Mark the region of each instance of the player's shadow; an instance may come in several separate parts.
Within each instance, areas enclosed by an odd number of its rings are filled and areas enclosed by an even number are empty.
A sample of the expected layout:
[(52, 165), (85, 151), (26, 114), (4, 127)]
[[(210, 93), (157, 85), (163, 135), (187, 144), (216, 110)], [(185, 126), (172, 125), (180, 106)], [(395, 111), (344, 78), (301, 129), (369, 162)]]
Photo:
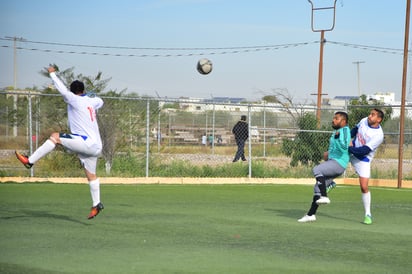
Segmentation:
[(296, 219), (301, 217), (304, 215), (305, 211), (300, 209), (278, 209), (266, 208), (265, 211), (271, 212), (277, 215), (277, 216), (284, 217), (292, 219)]
[[(307, 212), (307, 209), (306, 211), (301, 209), (272, 209), (266, 208), (265, 211), (273, 212), (275, 214), (281, 217), (284, 217), (296, 220), (304, 216)], [(351, 222), (353, 219), (339, 217), (335, 215), (331, 215), (325, 212), (319, 212), (315, 215), (318, 216), (327, 217), (333, 219), (347, 221)]]
[(91, 224), (72, 218), (68, 216), (55, 214), (47, 212), (48, 211), (32, 210), (19, 210), (18, 212), (14, 211), (8, 214), (12, 216), (0, 216), (0, 220), (5, 220), (21, 218), (47, 218), (61, 220), (76, 223), (87, 226)]

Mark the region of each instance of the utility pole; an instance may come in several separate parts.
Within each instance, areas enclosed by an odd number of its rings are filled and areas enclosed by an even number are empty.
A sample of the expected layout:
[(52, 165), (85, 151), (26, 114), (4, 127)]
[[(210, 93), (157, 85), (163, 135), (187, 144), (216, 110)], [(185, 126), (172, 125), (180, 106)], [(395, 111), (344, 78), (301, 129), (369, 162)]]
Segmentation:
[[(321, 124), (321, 107), (322, 99), (321, 101), (322, 94), (323, 72), (323, 50), (326, 40), (324, 36), (325, 31), (332, 31), (335, 25), (336, 3), (337, 0), (333, 0), (333, 5), (331, 4), (327, 6), (319, 6), (315, 5), (314, 0), (307, 0), (311, 5), (312, 14), (311, 15), (311, 27), (313, 32), (321, 32), (320, 45), (319, 70), (318, 71), (318, 81), (317, 104), (317, 109), (316, 114), (317, 124), (317, 128), (320, 128)], [(328, 27), (315, 27), (315, 13), (319, 13), (324, 14), (322, 13), (330, 11), (333, 15), (332, 19), (332, 24)]]
[(324, 45), (326, 41), (324, 37), (324, 30), (321, 30), (320, 49), (318, 72), (318, 83), (317, 102), (317, 107), (316, 116), (317, 124), (317, 128), (320, 128), (321, 124), (321, 117), (322, 93), (323, 73), (323, 53)]
[(365, 63), (364, 61), (356, 61), (352, 63), (357, 65), (357, 78), (358, 94), (360, 98), (361, 95), (360, 80), (360, 64)]
[(404, 134), (405, 116), (406, 94), (407, 72), (409, 44), (410, 18), (411, 0), (406, 0), (405, 30), (403, 62), (402, 88), (401, 108), (400, 117), (400, 128), (399, 137), (398, 160), (398, 188), (402, 188), (403, 166), (403, 156)]
[[(25, 41), (25, 39), (21, 37), (10, 37), (6, 36), (5, 38), (10, 39), (8, 40), (13, 40), (13, 57), (14, 73), (13, 71), (14, 76), (13, 87), (15, 92), (17, 89), (17, 41), (21, 41), (19, 42)], [(15, 113), (14, 116), (13, 136), (16, 137), (17, 137), (17, 126), (15, 122), (17, 118), (16, 114), (17, 110), (17, 94), (14, 94), (13, 97), (13, 109)]]

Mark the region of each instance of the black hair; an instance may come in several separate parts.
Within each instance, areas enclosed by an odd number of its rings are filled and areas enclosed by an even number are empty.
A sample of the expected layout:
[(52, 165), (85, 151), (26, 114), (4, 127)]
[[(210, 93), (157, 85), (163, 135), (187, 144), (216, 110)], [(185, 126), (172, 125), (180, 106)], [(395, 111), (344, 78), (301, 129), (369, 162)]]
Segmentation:
[(83, 82), (76, 80), (72, 82), (70, 86), (70, 91), (74, 93), (75, 94), (82, 94), (84, 91), (84, 86)]
[(378, 114), (378, 118), (379, 116), (382, 120), (383, 122), (384, 116), (384, 112), (380, 109), (376, 108), (372, 109), (375, 110)]
[(246, 121), (247, 116), (246, 115), (242, 115), (241, 118), (242, 121)]
[(348, 121), (348, 114), (347, 113), (342, 111), (339, 111), (335, 113), (335, 115), (339, 115), (343, 117), (346, 121), (347, 123)]

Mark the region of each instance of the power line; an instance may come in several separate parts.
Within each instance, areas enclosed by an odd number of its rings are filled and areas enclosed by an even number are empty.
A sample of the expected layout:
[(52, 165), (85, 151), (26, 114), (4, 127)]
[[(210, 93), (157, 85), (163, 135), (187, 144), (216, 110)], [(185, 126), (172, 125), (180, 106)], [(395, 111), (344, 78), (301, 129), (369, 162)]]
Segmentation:
[[(19, 50), (36, 51), (49, 53), (70, 54), (90, 55), (101, 56), (127, 57), (150, 58), (186, 57), (195, 56), (215, 55), (234, 54), (247, 53), (285, 49), (299, 47), (319, 43), (319, 41), (294, 43), (274, 45), (236, 46), (238, 47), (203, 47), (205, 48), (195, 47), (192, 48), (188, 47), (138, 47), (116, 46), (97, 45), (75, 44), (51, 42), (39, 41), (33, 41), (24, 39), (19, 43), (27, 43), (48, 45), (52, 46), (69, 47), (104, 49), (131, 50), (144, 51), (165, 51), (166, 53), (155, 54), (133, 53), (120, 53), (98, 52), (82, 51), (53, 49), (31, 48), (19, 46), (15, 48)], [(340, 46), (377, 52), (402, 55), (404, 50), (400, 49), (357, 44), (335, 41), (327, 41), (327, 43)], [(5, 38), (0, 38), (0, 41), (14, 41), (15, 37), (7, 37)], [(0, 45), (3, 48), (10, 48), (10, 45)], [(174, 52), (170, 54), (168, 51)], [(176, 52), (181, 51), (181, 53)]]
[[(160, 54), (140, 54), (108, 53), (97, 52), (79, 51), (57, 50), (51, 49), (29, 48), (23, 47), (16, 47), (16, 49), (22, 50), (33, 51), (37, 51), (51, 53), (71, 54), (90, 55), (103, 56), (126, 57), (138, 57), (142, 58), (155, 57), (185, 57), (196, 56), (215, 55), (234, 54), (256, 52), (262, 51), (277, 50), (288, 48), (292, 48), (301, 46), (305, 46), (315, 42), (306, 42), (304, 43), (287, 44), (279, 45), (267, 46), (245, 47), (240, 47), (236, 49), (231, 50), (228, 48), (219, 48), (223, 50), (218, 52), (218, 48), (213, 48), (217, 51), (205, 52), (174, 53), (172, 54), (168, 53)], [(6, 45), (0, 45), (0, 47), (4, 48), (8, 48), (12, 46)], [(196, 48), (199, 50), (206, 50), (209, 48)], [(192, 48), (193, 52), (197, 49)], [(177, 48), (173, 49), (177, 51)], [(159, 48), (154, 49), (158, 50)]]
[[(247, 46), (215, 47), (138, 47), (118, 46), (96, 45), (79, 44), (63, 43), (52, 42), (36, 41), (26, 40), (23, 42), (36, 44), (55, 45), (59, 46), (80, 47), (92, 48), (111, 49), (136, 50), (155, 50), (178, 51), (187, 51), (210, 50), (237, 50), (254, 49), (261, 48), (286, 47), (291, 45), (300, 44), (307, 44), (307, 42), (303, 43), (284, 44), (276, 45), (265, 45), (251, 46)], [(9, 36), (5, 38), (0, 38), (0, 40), (11, 40)]]
[(354, 44), (342, 42), (332, 41), (327, 41), (327, 43), (348, 47), (356, 48), (365, 50), (378, 52), (396, 54), (403, 54), (403, 49), (399, 49), (383, 47), (372, 46), (366, 45)]

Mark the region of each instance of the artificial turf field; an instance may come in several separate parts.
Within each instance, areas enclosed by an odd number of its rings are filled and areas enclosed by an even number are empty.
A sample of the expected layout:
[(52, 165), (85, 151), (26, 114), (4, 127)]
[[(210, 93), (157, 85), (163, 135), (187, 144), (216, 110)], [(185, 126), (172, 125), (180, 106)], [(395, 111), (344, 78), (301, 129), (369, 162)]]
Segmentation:
[(358, 186), (339, 186), (330, 193), (332, 204), (319, 207), (317, 222), (301, 224), (296, 221), (306, 213), (312, 198), (312, 186), (292, 185), (101, 185), (101, 194), (105, 209), (95, 219), (87, 220), (90, 206), (90, 196), (87, 184), (56, 184), (38, 183), (26, 184), (4, 183), (0, 185), (0, 273), (412, 273), (412, 191), (408, 189), (372, 188), (372, 211), (375, 222), (370, 226), (361, 224), (364, 215)]

